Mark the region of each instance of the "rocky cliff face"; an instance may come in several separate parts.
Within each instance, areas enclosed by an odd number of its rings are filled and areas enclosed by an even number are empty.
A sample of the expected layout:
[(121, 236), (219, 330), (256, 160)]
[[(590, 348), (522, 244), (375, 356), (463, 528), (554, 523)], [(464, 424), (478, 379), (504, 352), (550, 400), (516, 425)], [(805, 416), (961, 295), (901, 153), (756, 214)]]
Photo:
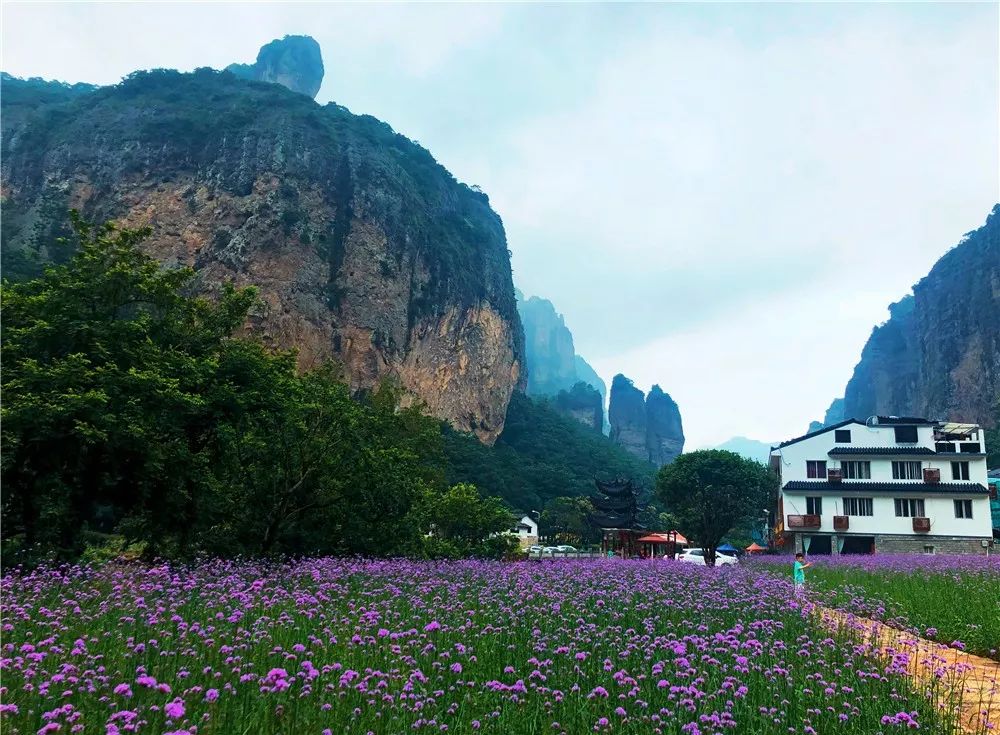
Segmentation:
[(843, 421), (846, 417), (844, 411), (844, 398), (837, 398), (832, 401), (826, 412), (822, 421), (814, 421), (810, 422), (807, 433), (811, 433), (838, 422)]
[(192, 74), (162, 71), (134, 75), (120, 84), (45, 104), (12, 119), (5, 114), (9, 88), (19, 83), (4, 79), (2, 156), (3, 266), (6, 277), (30, 277), (47, 261), (69, 257), (56, 238), (66, 233), (66, 209), (76, 207), (90, 220), (116, 219), (124, 225), (153, 228), (145, 247), (165, 264), (194, 266), (200, 288), (210, 294), (226, 281), (258, 287), (261, 302), (252, 324), (276, 346), (296, 348), (303, 368), (331, 358), (341, 363), (354, 389), (369, 388), (385, 377), (395, 379), (434, 414), (490, 443), (499, 435), (512, 391), (523, 382), (524, 344), (516, 309), (504, 229), (485, 196), (459, 183), (424, 150), (379, 121), (331, 104), (324, 107), (279, 86), (246, 82), (226, 73), (200, 70)]
[(996, 206), (982, 228), (967, 234), (961, 243), (945, 254), (913, 289), (913, 293), (890, 307), (890, 320), (873, 330), (845, 392), (842, 415), (862, 419), (872, 415), (917, 415), (936, 419), (977, 422), (987, 426), (995, 426), (1000, 395), (1000, 205)]
[(607, 398), (607, 389), (604, 382), (589, 363), (579, 355), (576, 355), (574, 361), (577, 380), (589, 385), (596, 389), (600, 395), (603, 403)]
[(643, 392), (635, 387), (632, 382), (622, 374), (614, 375), (611, 386), (609, 407), (610, 435), (611, 440), (634, 455), (648, 460), (646, 441), (647, 424)]
[(624, 375), (618, 374), (613, 378), (609, 404), (610, 438), (629, 452), (658, 466), (672, 462), (683, 450), (684, 439), (681, 416), (677, 404), (655, 384), (648, 395), (644, 397), (642, 392)]
[(550, 301), (533, 296), (526, 300), (519, 297), (517, 304), (525, 335), (525, 352), (528, 369), (527, 390), (528, 395), (555, 395), (561, 390), (569, 390), (577, 381), (574, 345), (571, 332), (565, 325), (562, 315), (558, 314)]
[[(572, 334), (566, 326), (563, 317), (550, 301), (535, 296), (525, 299), (520, 292), (516, 292), (518, 309), (525, 335), (525, 349), (527, 368), (527, 394), (539, 396), (560, 396), (563, 392), (574, 394), (554, 403), (557, 408), (591, 426), (595, 401), (589, 393), (575, 388), (579, 382), (594, 389), (599, 397), (600, 416), (599, 427), (603, 431), (605, 425), (604, 406), (606, 395), (606, 386), (591, 366), (580, 356), (576, 354)], [(571, 404), (576, 407), (570, 412), (566, 407)]]
[(317, 42), (309, 36), (286, 36), (282, 39), (275, 40), (261, 48), (254, 64), (230, 64), (226, 70), (242, 78), (280, 84), (293, 91), (315, 98), (320, 88), (324, 74), (324, 69), (320, 48)]
[(602, 397), (595, 387), (583, 382), (579, 382), (568, 391), (563, 390), (558, 393), (553, 402), (555, 407), (559, 412), (576, 420), (598, 433), (603, 433), (604, 415), (604, 406)]
[(646, 398), (647, 434), (647, 445), (649, 461), (659, 467), (672, 461), (683, 451), (684, 437), (681, 416), (676, 402), (657, 385), (654, 385)]

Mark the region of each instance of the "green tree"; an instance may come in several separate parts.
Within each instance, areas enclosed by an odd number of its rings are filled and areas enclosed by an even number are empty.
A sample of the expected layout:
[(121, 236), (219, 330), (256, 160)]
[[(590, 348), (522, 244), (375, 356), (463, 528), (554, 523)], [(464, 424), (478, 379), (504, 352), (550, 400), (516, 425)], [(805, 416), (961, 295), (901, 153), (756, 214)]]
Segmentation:
[(421, 534), (410, 518), (419, 500), (444, 486), (440, 422), (423, 414), (419, 403), (405, 407), (400, 388), (387, 383), (356, 400), (331, 365), (299, 375), (293, 352), (270, 352), (257, 340), (240, 336), (254, 293), (224, 287), (213, 301), (185, 294), (193, 273), (188, 269), (165, 270), (136, 247), (148, 231), (89, 226), (73, 216), (79, 246), (71, 261), (30, 282), (2, 286), (4, 372), (2, 479), (4, 540), (16, 536), (28, 546), (75, 558), (94, 534), (122, 534), (125, 542), (142, 541), (148, 554), (180, 558), (203, 552), (221, 554), (354, 553), (389, 556), (419, 549)]
[[(190, 269), (163, 270), (136, 247), (148, 230), (116, 230), (110, 225), (92, 227), (73, 214), (71, 220), (79, 247), (68, 265), (48, 268), (39, 279), (2, 287), (4, 372), (2, 475), (5, 493), (4, 536), (20, 533), (29, 547), (37, 543), (69, 556), (80, 551), (86, 529), (108, 530), (135, 512), (156, 519), (156, 528), (190, 528), (200, 487), (205, 481), (211, 428), (204, 418), (205, 375), (211, 373), (223, 341), (241, 324), (254, 297), (253, 290), (224, 289), (214, 302), (181, 294), (193, 275)], [(154, 551), (160, 534), (150, 533)]]
[(482, 497), (474, 485), (466, 484), (456, 484), (443, 493), (427, 493), (418, 512), (419, 525), (429, 531), (425, 547), (428, 555), (452, 557), (471, 556), (486, 556), (495, 557), (510, 551), (516, 543), (507, 533), (515, 523), (515, 517), (499, 498), (491, 497)]
[(575, 544), (592, 543), (597, 539), (597, 530), (588, 522), (595, 509), (587, 497), (559, 497), (549, 501), (541, 515), (540, 522), (540, 532), (563, 543)]
[(656, 489), (659, 498), (677, 520), (682, 533), (704, 549), (706, 564), (714, 567), (717, 548), (725, 535), (733, 529), (760, 514), (761, 509), (769, 506), (777, 488), (777, 479), (764, 465), (726, 450), (701, 450), (681, 455), (672, 463), (661, 468), (657, 476)]

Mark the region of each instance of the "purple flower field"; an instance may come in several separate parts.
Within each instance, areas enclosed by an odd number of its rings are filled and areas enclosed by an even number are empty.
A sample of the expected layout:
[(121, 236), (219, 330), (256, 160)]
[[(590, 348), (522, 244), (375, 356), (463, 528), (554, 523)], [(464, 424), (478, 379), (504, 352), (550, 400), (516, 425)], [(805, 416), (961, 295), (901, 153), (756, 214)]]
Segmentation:
[(915, 692), (897, 661), (874, 661), (843, 632), (832, 638), (796, 600), (786, 577), (750, 568), (709, 569), (668, 562), (447, 563), (313, 559), (287, 563), (211, 562), (192, 567), (121, 565), (52, 568), (3, 578), (2, 722), (4, 733), (313, 733), (608, 733), (747, 734), (957, 732), (939, 691)]

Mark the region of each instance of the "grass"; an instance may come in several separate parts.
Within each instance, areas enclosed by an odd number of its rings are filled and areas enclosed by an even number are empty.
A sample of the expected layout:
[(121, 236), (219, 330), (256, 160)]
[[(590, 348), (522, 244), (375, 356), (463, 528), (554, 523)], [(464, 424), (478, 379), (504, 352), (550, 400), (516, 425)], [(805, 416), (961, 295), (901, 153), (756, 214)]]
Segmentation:
[(739, 732), (754, 735), (829, 732), (863, 734), (904, 730), (912, 720), (931, 733), (957, 733), (942, 692), (918, 693), (890, 662), (871, 660), (852, 639), (815, 628), (815, 618), (795, 600), (787, 580), (749, 568), (707, 569), (670, 562), (434, 563), (309, 559), (286, 563), (210, 562), (191, 567), (145, 567), (134, 563), (64, 567), (3, 578), (3, 731), (16, 733), (91, 732), (118, 734), (136, 732), (210, 735), (214, 733), (574, 733), (597, 732), (702, 735)]
[[(807, 586), (814, 597), (833, 607), (874, 618), (910, 630), (919, 635), (987, 657), (1000, 660), (1000, 558), (977, 556), (882, 555), (876, 556), (812, 557), (813, 566), (807, 570)], [(790, 573), (791, 558), (763, 557), (759, 563)]]

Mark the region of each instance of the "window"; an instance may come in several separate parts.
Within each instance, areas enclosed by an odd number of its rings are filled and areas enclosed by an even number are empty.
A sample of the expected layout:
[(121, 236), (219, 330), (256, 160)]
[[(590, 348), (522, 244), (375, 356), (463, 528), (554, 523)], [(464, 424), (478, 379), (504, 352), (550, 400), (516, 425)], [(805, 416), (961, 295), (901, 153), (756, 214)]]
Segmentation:
[(842, 474), (844, 479), (870, 479), (870, 461), (842, 461), (841, 466)]
[(959, 447), (961, 453), (978, 453), (981, 451), (979, 443), (960, 443)]
[(932, 545), (926, 545), (922, 548), (924, 548), (924, 552), (922, 553), (929, 555), (934, 555), (935, 551), (935, 547)]
[(808, 515), (813, 515), (822, 516), (822, 497), (806, 497), (806, 511)]
[(835, 443), (851, 443), (851, 432), (848, 428), (843, 430), (835, 430)]
[(852, 516), (873, 516), (873, 498), (842, 498), (845, 515)]
[(925, 517), (925, 508), (923, 499), (917, 499), (897, 498), (894, 500), (895, 508), (895, 515), (898, 517)]
[(893, 479), (902, 479), (906, 480), (913, 479), (922, 479), (922, 466), (920, 461), (892, 461), (892, 471)]
[(916, 443), (918, 440), (917, 426), (894, 426), (895, 434), (895, 441), (898, 443)]
[(969, 461), (953, 461), (951, 463), (952, 479), (957, 480), (969, 480), (970, 476), (969, 471)]
[(963, 500), (954, 500), (955, 517), (962, 519), (973, 519), (972, 508), (972, 499), (965, 499)]
[(814, 479), (826, 479), (827, 475), (826, 461), (807, 461), (807, 477)]

